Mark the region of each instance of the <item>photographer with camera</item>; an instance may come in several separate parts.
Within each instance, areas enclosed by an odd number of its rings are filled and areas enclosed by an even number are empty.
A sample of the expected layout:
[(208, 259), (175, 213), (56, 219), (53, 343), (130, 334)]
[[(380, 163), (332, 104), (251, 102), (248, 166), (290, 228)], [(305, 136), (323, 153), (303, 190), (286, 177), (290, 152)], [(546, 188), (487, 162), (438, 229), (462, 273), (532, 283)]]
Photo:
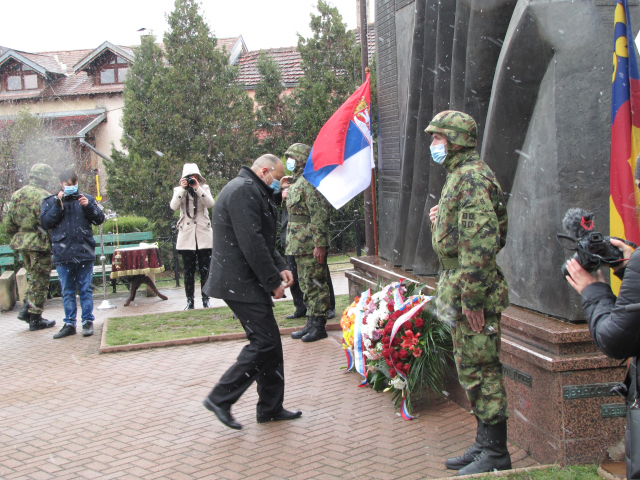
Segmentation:
[[(569, 283), (581, 296), (584, 315), (588, 323), (591, 336), (600, 351), (615, 359), (631, 358), (628, 372), (624, 383), (615, 388), (617, 392), (625, 397), (627, 405), (627, 428), (625, 434), (626, 469), (628, 480), (640, 480), (640, 406), (638, 360), (640, 352), (640, 254), (620, 239), (610, 238), (608, 242), (622, 251), (622, 263), (616, 262), (611, 264), (612, 272), (622, 280), (619, 296), (615, 296), (599, 269), (595, 276), (585, 269), (575, 257), (567, 261), (566, 268), (569, 274), (565, 277)], [(640, 185), (640, 161), (635, 172), (636, 185)]]
[[(210, 192), (209, 186), (205, 184), (205, 179), (201, 176), (197, 164), (188, 163), (183, 166), (182, 176), (180, 180), (180, 186), (174, 188), (173, 197), (170, 203), (171, 209), (175, 211), (180, 209), (180, 215), (177, 224), (178, 234), (176, 248), (180, 253), (183, 259), (185, 291), (187, 299), (185, 310), (195, 308), (194, 299), (195, 269), (197, 264), (201, 280), (201, 291), (208, 276), (213, 242), (211, 223), (209, 218), (208, 209), (214, 206), (214, 200)], [(209, 297), (202, 291), (203, 308), (210, 308)]]
[(62, 291), (62, 297), (65, 314), (64, 327), (52, 337), (56, 339), (76, 334), (76, 317), (77, 313), (76, 288), (79, 292), (82, 313), (82, 336), (89, 336), (93, 334), (93, 296), (92, 287), (93, 267), (95, 260), (95, 241), (93, 237), (92, 225), (99, 225), (104, 222), (105, 216), (91, 195), (80, 193), (78, 186), (78, 175), (72, 170), (65, 170), (59, 176), (61, 191), (46, 198), (42, 204), (40, 219), (42, 226), (51, 232), (53, 250), (53, 263), (58, 273)]

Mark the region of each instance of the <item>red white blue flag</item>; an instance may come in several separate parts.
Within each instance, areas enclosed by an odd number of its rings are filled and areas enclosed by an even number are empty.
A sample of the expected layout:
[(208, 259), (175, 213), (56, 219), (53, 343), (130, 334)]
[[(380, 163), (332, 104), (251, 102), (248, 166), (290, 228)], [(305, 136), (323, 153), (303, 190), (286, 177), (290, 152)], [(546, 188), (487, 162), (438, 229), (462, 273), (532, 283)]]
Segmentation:
[(335, 208), (339, 209), (350, 200), (370, 186), (371, 172), (374, 166), (370, 104), (371, 104), (370, 77), (368, 73), (365, 81), (361, 86), (331, 117), (321, 129), (315, 141), (303, 173), (304, 178), (320, 191)]

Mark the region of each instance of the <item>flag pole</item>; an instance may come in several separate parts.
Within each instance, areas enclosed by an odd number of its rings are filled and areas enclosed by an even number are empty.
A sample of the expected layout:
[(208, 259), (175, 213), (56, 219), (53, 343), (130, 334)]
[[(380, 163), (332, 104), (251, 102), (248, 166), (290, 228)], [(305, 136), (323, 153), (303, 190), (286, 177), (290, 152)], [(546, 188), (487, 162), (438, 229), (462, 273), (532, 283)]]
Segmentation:
[[(371, 186), (364, 191), (365, 227), (365, 234), (367, 251), (368, 255), (378, 255), (378, 243), (377, 214), (375, 180), (375, 168), (371, 170)], [(362, 81), (366, 82), (366, 76), (369, 72), (368, 59), (368, 45), (367, 0), (360, 0), (360, 33), (361, 49), (362, 71)], [(370, 112), (373, 117), (374, 112)]]

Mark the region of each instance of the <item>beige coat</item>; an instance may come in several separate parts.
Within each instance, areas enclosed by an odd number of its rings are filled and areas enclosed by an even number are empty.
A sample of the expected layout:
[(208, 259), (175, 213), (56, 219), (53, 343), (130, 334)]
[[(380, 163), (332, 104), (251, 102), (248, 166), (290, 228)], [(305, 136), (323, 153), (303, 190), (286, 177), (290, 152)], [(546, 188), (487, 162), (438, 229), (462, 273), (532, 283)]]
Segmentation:
[[(197, 209), (195, 218), (189, 218), (186, 214), (186, 199), (189, 195), (185, 189), (180, 186), (174, 189), (173, 197), (170, 203), (170, 207), (175, 211), (180, 209), (180, 216), (177, 225), (178, 231), (177, 246), (177, 250), (211, 249), (213, 245), (211, 222), (209, 216), (208, 209), (214, 206), (214, 200), (210, 192), (209, 186), (205, 184), (201, 184), (196, 191), (197, 201)], [(193, 198), (189, 197), (189, 209), (193, 212)]]

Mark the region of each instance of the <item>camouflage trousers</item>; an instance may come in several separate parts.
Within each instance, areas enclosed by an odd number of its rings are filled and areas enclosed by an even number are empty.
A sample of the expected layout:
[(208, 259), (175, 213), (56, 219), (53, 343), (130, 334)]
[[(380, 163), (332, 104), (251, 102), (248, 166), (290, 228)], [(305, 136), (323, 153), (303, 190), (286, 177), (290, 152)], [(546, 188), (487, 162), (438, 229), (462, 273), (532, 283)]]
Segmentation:
[(480, 334), (474, 333), (465, 317), (462, 321), (456, 322), (456, 326), (451, 328), (454, 351), (454, 356), (460, 384), (464, 389), (473, 409), (473, 413), (486, 424), (495, 424), (506, 420), (509, 416), (507, 409), (507, 399), (500, 358), (501, 348), (501, 337), (500, 324), (501, 314), (485, 317), (485, 327)]
[(327, 311), (330, 307), (330, 292), (328, 284), (328, 270), (325, 256), (325, 262), (321, 264), (311, 255), (296, 255), (295, 259), (297, 266), (299, 283), (304, 295), (303, 297), (307, 310), (307, 316), (326, 316)]
[(22, 256), (25, 268), (28, 274), (26, 297), (29, 304), (29, 313), (40, 314), (43, 312), (43, 308), (48, 292), (50, 273), (53, 267), (52, 255), (51, 252), (46, 252), (27, 250), (18, 251)]

